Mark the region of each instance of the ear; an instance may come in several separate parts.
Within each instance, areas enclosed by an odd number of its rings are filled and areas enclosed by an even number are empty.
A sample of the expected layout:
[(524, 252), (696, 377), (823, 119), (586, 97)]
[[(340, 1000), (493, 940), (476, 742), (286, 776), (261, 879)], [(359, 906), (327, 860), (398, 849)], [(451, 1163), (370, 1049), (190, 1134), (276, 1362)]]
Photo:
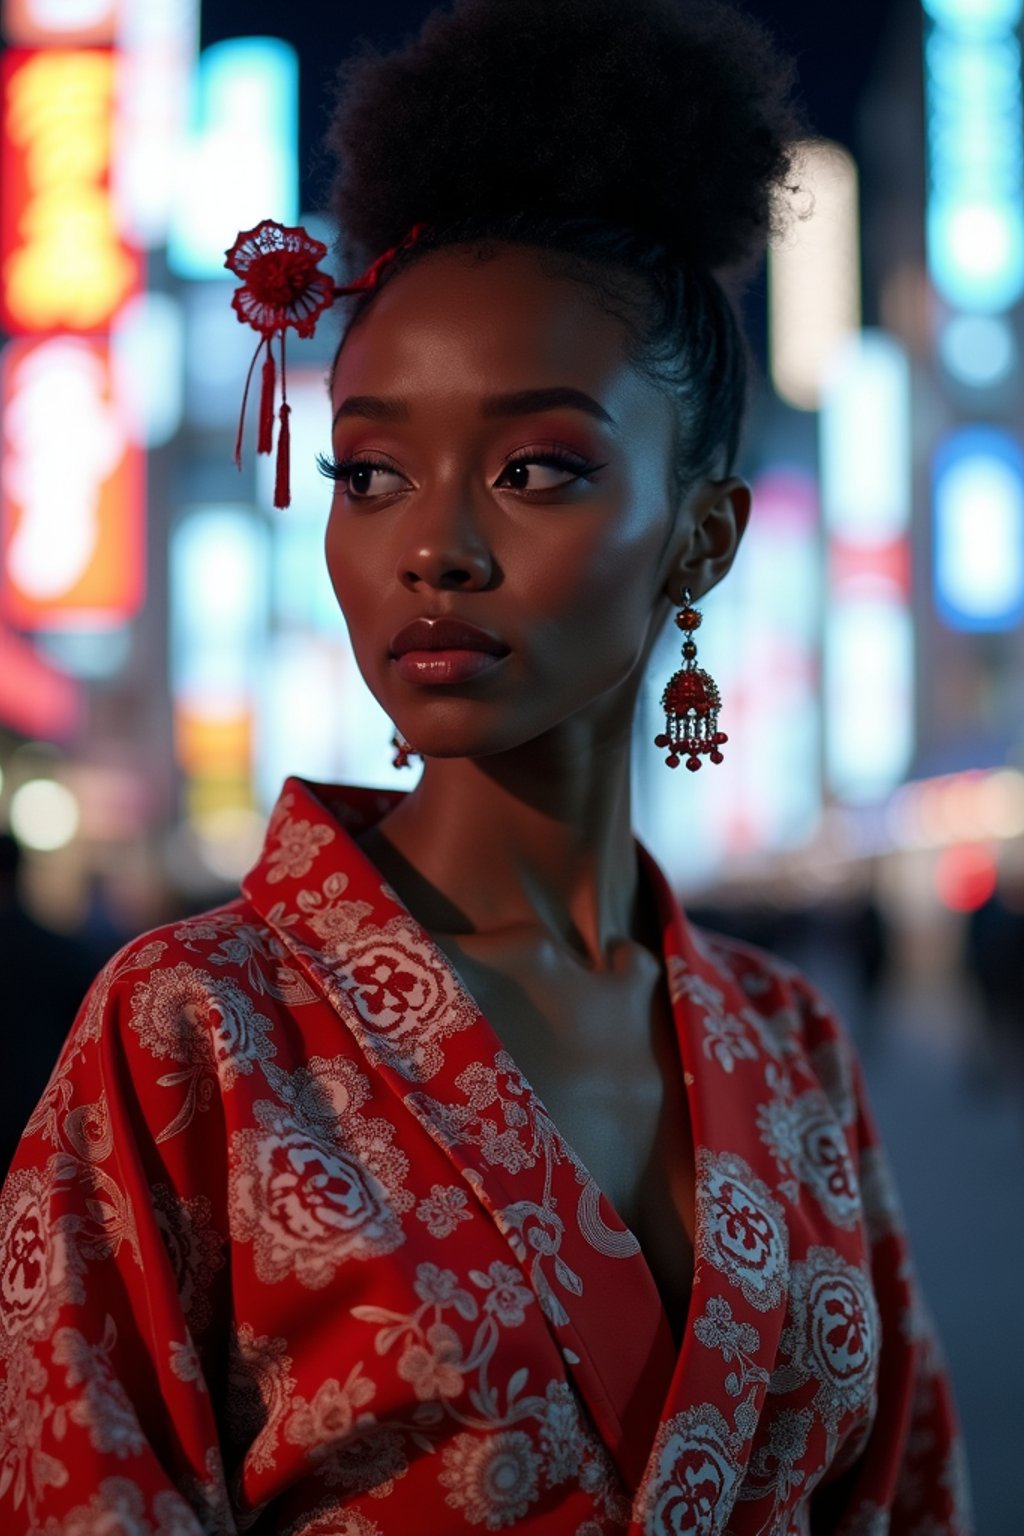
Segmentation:
[(689, 587), (695, 600), (707, 593), (726, 575), (734, 560), (749, 519), (752, 497), (751, 488), (744, 480), (734, 477), (726, 480), (704, 481), (693, 495), (687, 512), (691, 527), (690, 538), (680, 551), (670, 577), (671, 594), (673, 602), (683, 588)]

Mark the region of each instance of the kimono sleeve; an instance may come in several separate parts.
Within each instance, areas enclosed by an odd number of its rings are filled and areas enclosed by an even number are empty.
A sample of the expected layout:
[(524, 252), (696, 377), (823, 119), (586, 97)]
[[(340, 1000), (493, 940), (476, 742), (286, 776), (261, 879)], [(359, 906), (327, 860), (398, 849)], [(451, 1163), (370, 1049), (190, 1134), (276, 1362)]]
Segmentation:
[[(39, 1103), (27, 1124), (0, 1196), (0, 1528), (9, 1536), (50, 1536), (106, 1530), (127, 1536), (196, 1536), (234, 1530), (199, 1337), (214, 1320), (214, 1295), (225, 1261), (218, 1191), (223, 1182), (223, 1128), (209, 1054), (199, 1031), (185, 1028), (186, 1010), (167, 1008), (168, 943), (139, 940), (113, 958), (92, 984)], [(173, 1104), (178, 1124), (166, 1125), (168, 1103)]]
[(861, 1064), (845, 1031), (828, 1004), (804, 978), (799, 980), (811, 1021), (812, 1060), (829, 1062), (826, 1089), (847, 1125), (860, 1184), (869, 1261), (880, 1324), (876, 1414), (870, 1432), (834, 1480), (825, 1482), (811, 1499), (812, 1536), (954, 1536), (971, 1536), (973, 1529), (965, 1455), (946, 1363), (917, 1281), (897, 1191), (867, 1095)]

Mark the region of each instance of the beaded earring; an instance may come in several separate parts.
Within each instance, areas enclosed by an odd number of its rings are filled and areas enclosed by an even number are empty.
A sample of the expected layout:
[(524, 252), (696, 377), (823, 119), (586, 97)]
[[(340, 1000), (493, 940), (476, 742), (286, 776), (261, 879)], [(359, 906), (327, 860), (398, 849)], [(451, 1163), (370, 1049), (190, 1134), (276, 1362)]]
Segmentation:
[(412, 766), (409, 760), (411, 755), (422, 755), (416, 753), (410, 744), (396, 731), (391, 740), (391, 744), (396, 750), (393, 760), (393, 766), (398, 767)]
[(685, 633), (682, 651), (683, 665), (670, 679), (665, 688), (661, 700), (666, 716), (666, 732), (653, 738), (656, 746), (670, 749), (665, 761), (672, 768), (679, 766), (681, 750), (687, 751), (686, 767), (693, 772), (701, 767), (701, 756), (708, 755), (714, 764), (724, 761), (719, 746), (728, 740), (727, 735), (718, 730), (718, 717), (721, 701), (717, 685), (707, 672), (695, 666), (697, 648), (692, 636), (702, 621), (702, 615), (691, 605), (691, 590), (686, 588), (683, 594), (683, 606), (673, 622)]

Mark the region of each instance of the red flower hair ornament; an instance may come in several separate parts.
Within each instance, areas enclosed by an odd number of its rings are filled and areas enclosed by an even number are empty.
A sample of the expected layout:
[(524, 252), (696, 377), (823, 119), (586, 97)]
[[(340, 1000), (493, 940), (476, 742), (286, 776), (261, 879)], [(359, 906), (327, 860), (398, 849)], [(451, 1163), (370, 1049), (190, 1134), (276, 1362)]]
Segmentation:
[(286, 391), (285, 338), (289, 326), (301, 337), (312, 337), (320, 314), (341, 296), (375, 288), (383, 269), (400, 250), (414, 246), (427, 226), (417, 222), (403, 240), (377, 258), (364, 274), (348, 285), (339, 286), (316, 265), (327, 253), (326, 244), (310, 236), (301, 226), (287, 227), (266, 219), (249, 231), (240, 232), (226, 255), (225, 266), (243, 280), (231, 300), (239, 320), (252, 326), (261, 335), (246, 378), (235, 446), (235, 463), (240, 469), (245, 413), (252, 376), (261, 352), (266, 349), (262, 371), (257, 453), (272, 452), (276, 371), (273, 350), (274, 337), (279, 334), (281, 391), (274, 502), (279, 509), (290, 505), (290, 460), (289, 408)]

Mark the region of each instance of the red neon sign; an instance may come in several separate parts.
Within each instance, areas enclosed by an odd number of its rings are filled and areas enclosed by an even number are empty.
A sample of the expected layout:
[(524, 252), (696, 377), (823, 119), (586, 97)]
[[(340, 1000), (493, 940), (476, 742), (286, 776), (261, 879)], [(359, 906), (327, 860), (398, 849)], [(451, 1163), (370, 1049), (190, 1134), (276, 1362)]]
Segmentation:
[(133, 443), (124, 412), (113, 391), (107, 341), (74, 337), (54, 337), (11, 343), (4, 352), (0, 392), (3, 408), (3, 455), (0, 464), (0, 603), (10, 624), (25, 629), (97, 627), (123, 622), (139, 611), (144, 595), (144, 453)]
[(93, 332), (105, 329), (120, 306), (142, 286), (142, 258), (119, 233), (111, 186), (118, 57), (111, 49), (11, 49), (0, 60), (3, 100), (2, 148), (0, 152), (0, 326), (11, 334), (58, 331)]

